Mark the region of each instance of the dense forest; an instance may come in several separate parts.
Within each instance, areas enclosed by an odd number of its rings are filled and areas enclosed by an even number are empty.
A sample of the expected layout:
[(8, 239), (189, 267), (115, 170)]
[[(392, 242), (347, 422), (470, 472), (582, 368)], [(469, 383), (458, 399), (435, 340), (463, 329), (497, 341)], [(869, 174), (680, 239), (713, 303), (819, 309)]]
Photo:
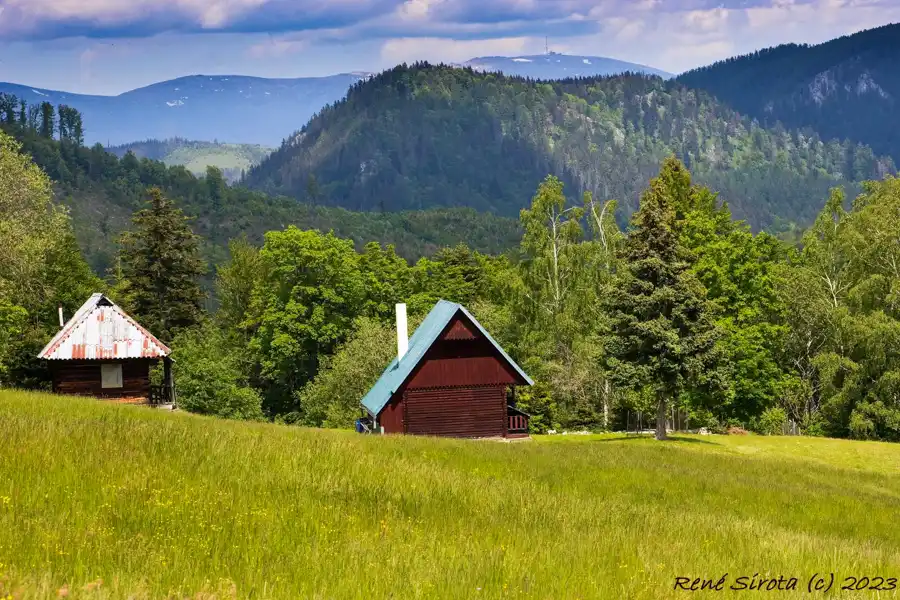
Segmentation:
[(353, 86), (344, 100), (326, 108), (246, 176), (247, 186), (353, 210), (389, 212), (434, 207), (464, 206), (507, 216), (516, 216), (526, 198), (548, 172), (564, 180), (575, 199), (585, 190), (600, 198), (616, 198), (622, 203), (621, 222), (636, 209), (640, 192), (666, 156), (675, 154), (692, 170), (697, 180), (720, 193), (735, 213), (756, 228), (784, 228), (787, 222), (812, 223), (822, 198), (831, 186), (875, 178), (894, 172), (893, 160), (878, 158), (868, 147), (839, 142), (824, 143), (815, 133), (764, 128), (699, 91), (654, 77), (631, 75), (539, 82), (496, 74), (423, 63), (399, 66)]
[(16, 140), (0, 132), (0, 312), (0, 385), (38, 388), (47, 386), (47, 372), (34, 356), (56, 329), (56, 305), (70, 314), (91, 292), (104, 291), (174, 348), (180, 407), (225, 418), (261, 419), (314, 426), (351, 427), (362, 396), (394, 354), (393, 304), (407, 302), (414, 327), (439, 297), (465, 304), (537, 382), (519, 394), (518, 407), (532, 415), (530, 425), (536, 433), (552, 428), (623, 429), (633, 414), (649, 415), (663, 438), (668, 414), (677, 409), (691, 426), (720, 431), (739, 426), (763, 433), (781, 433), (791, 420), (804, 434), (900, 441), (900, 242), (900, 179), (864, 182), (862, 193), (849, 202), (839, 187), (823, 198), (821, 213), (796, 247), (738, 221), (712, 191), (693, 182), (689, 170), (676, 157), (666, 157), (658, 174), (649, 180), (627, 229), (616, 224), (614, 203), (587, 195), (572, 205), (559, 178), (548, 175), (522, 203), (520, 239), (514, 253), (491, 256), (458, 244), (410, 264), (389, 247), (373, 242), (361, 249), (339, 235), (289, 226), (268, 231), (259, 245), (240, 239), (231, 240), (228, 260), (215, 269), (216, 311), (204, 307), (202, 240), (180, 207), (181, 199), (152, 186), (144, 192), (116, 245), (116, 272), (103, 281), (90, 268), (76, 245), (71, 218), (53, 199), (53, 184)]
[(90, 265), (97, 273), (104, 274), (113, 266), (116, 249), (116, 236), (127, 227), (131, 214), (141, 206), (145, 190), (154, 185), (177, 199), (182, 210), (194, 220), (194, 228), (203, 238), (203, 257), (213, 266), (227, 259), (227, 242), (243, 234), (255, 242), (261, 242), (266, 231), (294, 224), (301, 227), (331, 230), (361, 246), (374, 239), (394, 244), (399, 254), (411, 260), (462, 241), (479, 250), (492, 253), (504, 251), (515, 244), (518, 236), (518, 224), (513, 220), (456, 208), (388, 214), (361, 213), (304, 203), (285, 197), (274, 197), (240, 187), (228, 186), (220, 169), (210, 168), (199, 178), (182, 166), (167, 166), (163, 163), (126, 152), (121, 159), (98, 144), (90, 148), (82, 147), (84, 126), (79, 113), (65, 106), (55, 107), (48, 103), (30, 106), (15, 97), (0, 95), (0, 128), (20, 142), (24, 150), (53, 181), (57, 198), (70, 209), (75, 236)]
[(900, 58), (900, 25), (894, 24), (872, 29), (814, 46), (788, 44), (721, 61), (680, 75), (677, 80), (686, 86), (704, 90), (741, 112), (773, 127), (778, 121), (791, 128), (811, 127), (825, 140), (849, 140), (868, 145), (876, 154), (891, 156), (896, 161), (900, 160), (900, 135), (897, 100), (900, 96), (900, 76), (895, 68)]

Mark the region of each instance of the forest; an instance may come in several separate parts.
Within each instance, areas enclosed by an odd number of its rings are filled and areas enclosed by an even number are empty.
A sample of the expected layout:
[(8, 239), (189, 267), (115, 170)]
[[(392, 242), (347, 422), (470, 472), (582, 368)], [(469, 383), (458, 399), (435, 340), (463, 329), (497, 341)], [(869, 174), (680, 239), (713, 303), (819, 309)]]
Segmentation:
[[(854, 196), (837, 186), (819, 198), (819, 215), (795, 246), (735, 219), (728, 204), (694, 179), (685, 163), (670, 155), (644, 185), (631, 217), (616, 202), (587, 193), (573, 203), (561, 178), (546, 176), (521, 199), (516, 243), (508, 252), (482, 252), (459, 243), (448, 246), (410, 262), (391, 245), (371, 240), (363, 246), (335, 231), (289, 225), (270, 227), (259, 241), (236, 235), (241, 226), (189, 218), (198, 198), (191, 193), (206, 186), (211, 203), (249, 192), (230, 189), (213, 176), (197, 179), (185, 171), (127, 157), (115, 163), (119, 174), (102, 186), (124, 186), (133, 202), (123, 233), (115, 238), (109, 273), (95, 272), (76, 240), (76, 220), (54, 199), (55, 177), (70, 186), (101, 185), (108, 155), (78, 147), (77, 139), (50, 140), (53, 134), (38, 122), (18, 137), (0, 133), (0, 240), (7, 258), (0, 265), (0, 385), (38, 389), (47, 387), (47, 372), (33, 357), (56, 329), (56, 306), (71, 314), (91, 292), (104, 291), (174, 349), (180, 407), (190, 411), (227, 418), (263, 420), (311, 426), (350, 427), (358, 413), (358, 401), (394, 354), (393, 305), (407, 302), (414, 327), (439, 297), (465, 304), (538, 384), (519, 393), (519, 407), (530, 414), (534, 432), (556, 429), (620, 430), (630, 411), (656, 416), (657, 425), (675, 408), (688, 416), (691, 426), (721, 431), (732, 426), (776, 434), (791, 420), (806, 434), (900, 441), (900, 194), (900, 181), (890, 176), (863, 182)], [(209, 236), (229, 240), (227, 258), (213, 265), (208, 262)], [(66, 116), (65, 135), (78, 138), (77, 118)], [(163, 185), (140, 178), (157, 168)], [(52, 164), (47, 149), (72, 156)]]
[[(126, 151), (121, 159), (98, 144), (88, 149), (81, 145), (85, 126), (79, 113), (65, 106), (55, 107), (49, 103), (29, 105), (14, 96), (0, 94), (0, 129), (19, 142), (24, 150), (51, 179), (56, 197), (68, 208), (76, 240), (92, 269), (105, 278), (114, 267), (118, 235), (128, 228), (131, 214), (141, 207), (146, 188), (156, 186), (179, 201), (180, 208), (190, 217), (197, 233), (202, 236), (201, 250), (204, 260), (211, 265), (218, 265), (228, 257), (228, 240), (245, 234), (253, 243), (262, 243), (264, 232), (293, 224), (302, 228), (333, 229), (337, 234), (353, 240), (360, 249), (368, 240), (376, 239), (395, 245), (398, 253), (409, 260), (434, 253), (438, 248), (464, 241), (474, 249), (495, 253), (504, 251), (515, 245), (519, 232), (516, 220), (454, 207), (424, 211), (409, 211), (387, 214), (355, 212), (277, 196), (228, 185), (220, 168), (208, 167), (203, 177), (196, 176), (183, 166), (168, 166), (161, 161), (138, 157)], [(70, 126), (66, 119), (74, 119), (78, 122)], [(206, 286), (211, 289), (211, 277)]]
[(688, 87), (704, 90), (739, 111), (766, 125), (781, 123), (790, 128), (812, 128), (825, 140), (849, 140), (867, 145), (878, 155), (891, 156), (894, 161), (900, 160), (895, 100), (900, 96), (900, 81), (895, 66), (900, 58), (900, 25), (892, 24), (846, 36), (818, 45), (786, 44), (731, 58), (681, 74), (676, 81)]
[(757, 230), (781, 231), (811, 223), (830, 187), (843, 184), (854, 195), (855, 183), (896, 172), (892, 159), (878, 156), (868, 147), (844, 141), (826, 141), (810, 130), (790, 130), (774, 122), (768, 130), (702, 91), (641, 74), (544, 82), (425, 63), (398, 66), (353, 86), (345, 99), (324, 109), (263, 162), (248, 172), (244, 183), (252, 188), (354, 210), (386, 212), (434, 207), (463, 206), (514, 218), (547, 172), (559, 176), (575, 200), (582, 191), (621, 201), (620, 226), (637, 207), (641, 192), (666, 156), (677, 155), (700, 182), (727, 197), (734, 213)]

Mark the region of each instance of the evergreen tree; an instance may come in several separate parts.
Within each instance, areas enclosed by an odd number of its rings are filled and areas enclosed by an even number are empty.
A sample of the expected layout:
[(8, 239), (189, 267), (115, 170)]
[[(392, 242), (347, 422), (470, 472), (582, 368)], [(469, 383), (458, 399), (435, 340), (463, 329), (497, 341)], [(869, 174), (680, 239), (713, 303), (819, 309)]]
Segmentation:
[(122, 234), (120, 254), (125, 302), (151, 331), (165, 341), (170, 341), (178, 330), (198, 324), (201, 320), (204, 295), (198, 282), (206, 270), (199, 251), (199, 238), (192, 231), (183, 213), (156, 187), (148, 191), (148, 207), (135, 213), (132, 218), (133, 229)]
[(40, 112), (40, 119), (41, 117), (39, 133), (42, 137), (49, 139), (53, 137), (55, 129), (55, 110), (52, 104), (48, 102), (41, 103)]
[(711, 306), (706, 297), (706, 290), (691, 271), (691, 255), (680, 243), (676, 227), (676, 196), (690, 181), (689, 174), (679, 161), (671, 157), (664, 163), (660, 176), (652, 180), (649, 189), (642, 195), (640, 208), (631, 218), (634, 229), (629, 235), (623, 254), (625, 261), (607, 296), (611, 323), (611, 335), (606, 340), (610, 372), (620, 385), (653, 395), (657, 408), (656, 438), (665, 439), (668, 408), (683, 392), (701, 388), (709, 379), (702, 372), (711, 363), (717, 335)]

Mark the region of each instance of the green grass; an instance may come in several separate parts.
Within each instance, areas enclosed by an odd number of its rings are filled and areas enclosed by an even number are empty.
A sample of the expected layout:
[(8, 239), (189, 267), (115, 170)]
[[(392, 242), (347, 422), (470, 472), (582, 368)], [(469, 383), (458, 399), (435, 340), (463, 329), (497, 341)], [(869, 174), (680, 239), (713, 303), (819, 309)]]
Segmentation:
[[(64, 587), (70, 598), (238, 597), (243, 598), (662, 598), (704, 597), (672, 589), (676, 576), (705, 577), (776, 574), (800, 577), (797, 593), (762, 592), (764, 597), (807, 597), (806, 580), (816, 572), (834, 572), (839, 576), (900, 576), (900, 446), (823, 439), (695, 436), (664, 443), (612, 436), (558, 436), (515, 444), (374, 436), (212, 420), (189, 415), (37, 394), (0, 391), (0, 597), (52, 598)], [(724, 592), (706, 597), (743, 597), (754, 592)], [(851, 597), (872, 597), (871, 592), (854, 592)]]

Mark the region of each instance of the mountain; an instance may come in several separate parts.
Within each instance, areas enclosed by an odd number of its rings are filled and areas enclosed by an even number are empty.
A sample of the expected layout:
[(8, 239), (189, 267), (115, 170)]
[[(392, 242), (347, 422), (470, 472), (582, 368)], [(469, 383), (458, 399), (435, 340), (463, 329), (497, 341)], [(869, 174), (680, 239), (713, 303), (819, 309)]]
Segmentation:
[(677, 80), (687, 86), (705, 90), (742, 112), (768, 125), (779, 121), (789, 128), (812, 127), (824, 140), (850, 140), (868, 145), (878, 154), (889, 155), (900, 162), (900, 71), (895, 67), (900, 61), (900, 24), (893, 24), (843, 37), (818, 45), (784, 45), (733, 58), (680, 75)]
[(756, 228), (783, 228), (790, 222), (809, 223), (818, 212), (831, 187), (894, 172), (893, 160), (879, 158), (867, 147), (850, 144), (825, 144), (813, 135), (779, 128), (767, 130), (702, 92), (654, 77), (631, 75), (541, 83), (514, 77), (423, 63), (393, 69), (354, 85), (345, 100), (325, 109), (246, 176), (245, 184), (266, 191), (359, 211), (388, 211), (463, 206), (512, 218), (529, 203), (540, 181), (549, 173), (560, 176), (574, 200), (586, 189), (600, 199), (617, 198), (623, 206), (621, 219), (637, 206), (639, 196), (666, 156), (674, 154), (686, 162), (698, 181), (719, 192), (737, 217), (747, 219)]
[(507, 75), (514, 75), (543, 80), (552, 80), (603, 75), (616, 75), (628, 72), (659, 76), (665, 79), (672, 78), (672, 74), (647, 66), (605, 57), (567, 55), (549, 51), (549, 54), (514, 57), (505, 57), (495, 56), (474, 58), (459, 65), (479, 71), (501, 72)]
[[(372, 76), (364, 71), (323, 77), (276, 79), (242, 76), (218, 76), (194, 75), (162, 82), (113, 96), (84, 95), (0, 82), (0, 93), (12, 94), (33, 104), (47, 101), (55, 105), (66, 104), (80, 111), (86, 123), (85, 140), (88, 145), (122, 146), (138, 140), (177, 138), (270, 146), (278, 146), (287, 134), (302, 126), (322, 108), (341, 99), (351, 85)], [(473, 59), (465, 63), (481, 70), (501, 71), (536, 78), (562, 78), (575, 76), (617, 73), (629, 71), (669, 75), (651, 68), (606, 58), (551, 55), (509, 58), (491, 57)]]
[(215, 170), (210, 177), (197, 178), (183, 166), (167, 166), (161, 162), (128, 154), (122, 159), (98, 146), (91, 148), (81, 147), (71, 142), (46, 139), (32, 130), (3, 122), (0, 128), (16, 138), (24, 149), (54, 182), (55, 198), (70, 209), (77, 241), (92, 268), (103, 275), (112, 265), (118, 235), (128, 226), (132, 212), (142, 208), (146, 187), (158, 186), (174, 199), (191, 219), (192, 229), (203, 237), (202, 251), (210, 266), (210, 276), (215, 275), (214, 267), (227, 259), (229, 240), (242, 236), (260, 244), (266, 231), (283, 229), (289, 225), (335, 232), (339, 236), (353, 240), (359, 247), (371, 241), (395, 245), (397, 253), (410, 260), (431, 254), (442, 247), (465, 243), (475, 250), (490, 253), (500, 253), (518, 244), (520, 233), (517, 221), (462, 208), (382, 214), (352, 212), (340, 208), (311, 205), (285, 197), (276, 197), (239, 187), (229, 187)]
[(204, 175), (208, 166), (219, 167), (228, 183), (232, 183), (240, 179), (245, 171), (262, 161), (274, 148), (251, 144), (235, 144), (187, 140), (180, 138), (172, 138), (167, 140), (148, 140), (110, 147), (106, 150), (121, 158), (130, 150), (136, 157), (162, 161), (168, 166), (182, 165), (196, 175)]
[(31, 104), (47, 101), (55, 105), (66, 104), (80, 111), (86, 124), (85, 139), (87, 144), (119, 145), (145, 139), (180, 138), (277, 146), (289, 131), (302, 125), (322, 107), (343, 97), (350, 85), (367, 77), (365, 73), (350, 73), (325, 77), (289, 79), (270, 79), (240, 76), (188, 76), (147, 86), (115, 96), (81, 95), (0, 82), (0, 93), (13, 94)]

